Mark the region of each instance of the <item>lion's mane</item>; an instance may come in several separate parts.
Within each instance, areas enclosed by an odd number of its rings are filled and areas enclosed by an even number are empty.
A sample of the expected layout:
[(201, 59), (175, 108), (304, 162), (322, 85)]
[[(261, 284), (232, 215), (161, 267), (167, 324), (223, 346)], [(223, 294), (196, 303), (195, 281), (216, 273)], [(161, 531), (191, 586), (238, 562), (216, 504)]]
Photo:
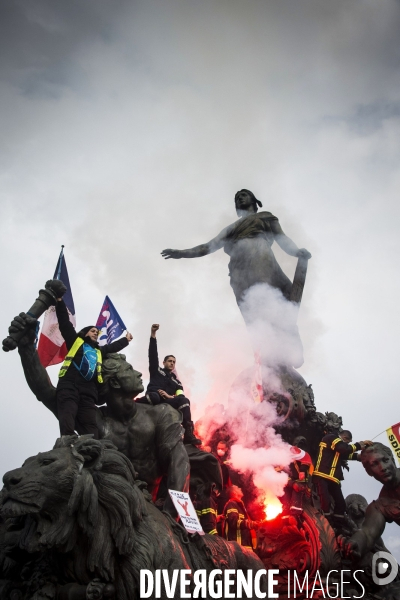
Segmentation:
[[(63, 577), (86, 585), (94, 576), (114, 583), (118, 600), (126, 600), (138, 597), (140, 569), (150, 569), (152, 564), (151, 548), (154, 543), (151, 538), (151, 530), (143, 521), (147, 514), (146, 500), (139, 482), (134, 481), (136, 475), (130, 460), (106, 440), (94, 440), (89, 436), (65, 436), (56, 442), (54, 449), (69, 446), (76, 462), (75, 480), (67, 507), (58, 511), (56, 520), (49, 525), (37, 515), (28, 515), (25, 530), (21, 542), (26, 548), (30, 547), (30, 538), (40, 532), (40, 546), (57, 552), (57, 562), (62, 561), (60, 554), (70, 553), (72, 560), (65, 561)], [(36, 522), (35, 528), (32, 521)]]

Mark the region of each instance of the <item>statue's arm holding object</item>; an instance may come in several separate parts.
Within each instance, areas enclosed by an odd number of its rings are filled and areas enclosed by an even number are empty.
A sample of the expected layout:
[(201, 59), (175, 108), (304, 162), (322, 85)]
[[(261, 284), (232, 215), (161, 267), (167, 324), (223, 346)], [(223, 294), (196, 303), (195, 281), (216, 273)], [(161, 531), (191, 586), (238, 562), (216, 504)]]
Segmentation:
[(10, 324), (9, 332), (13, 333), (25, 331), (24, 335), (18, 340), (18, 350), (27, 383), (29, 387), (38, 400), (41, 401), (57, 418), (56, 390), (50, 380), (46, 370), (40, 362), (34, 343), (36, 338), (36, 328), (37, 320), (29, 316), (24, 313), (20, 313)]
[(270, 220), (270, 226), (274, 235), (275, 242), (281, 247), (281, 249), (289, 255), (295, 257), (309, 259), (311, 258), (311, 254), (305, 249), (299, 249), (295, 243), (284, 233), (277, 219)]
[(173, 258), (173, 259), (201, 257), (217, 251), (223, 247), (230, 230), (231, 226), (229, 226), (222, 230), (217, 236), (207, 243), (185, 250), (168, 249), (162, 250), (161, 255), (166, 259)]

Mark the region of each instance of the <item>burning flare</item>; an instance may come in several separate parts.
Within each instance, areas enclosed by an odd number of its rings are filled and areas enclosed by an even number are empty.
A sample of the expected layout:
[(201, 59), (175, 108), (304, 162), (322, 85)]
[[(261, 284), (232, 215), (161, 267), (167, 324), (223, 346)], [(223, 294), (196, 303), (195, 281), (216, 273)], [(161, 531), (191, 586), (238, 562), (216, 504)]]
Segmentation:
[(265, 510), (266, 520), (272, 520), (278, 516), (282, 511), (283, 508), (281, 503), (278, 498), (268, 498), (270, 499), (266, 500), (264, 506), (265, 506)]

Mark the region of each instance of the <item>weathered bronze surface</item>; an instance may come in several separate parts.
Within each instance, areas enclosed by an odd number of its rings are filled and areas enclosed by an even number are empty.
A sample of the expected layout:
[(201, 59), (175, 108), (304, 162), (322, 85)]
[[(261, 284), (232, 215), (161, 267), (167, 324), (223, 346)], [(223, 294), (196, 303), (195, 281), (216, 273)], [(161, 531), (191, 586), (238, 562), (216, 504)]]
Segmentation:
[[(289, 355), (286, 363), (285, 352), (280, 356), (262, 355), (262, 346), (257, 342), (253, 342), (257, 351), (261, 353), (262, 363), (269, 364), (276, 362), (297, 367), (303, 363), (301, 344), (296, 325), (296, 311), (282, 308), (284, 300), (298, 305), (301, 301), (307, 269), (307, 262), (311, 255), (306, 249), (300, 249), (283, 231), (277, 218), (268, 211), (257, 212), (261, 204), (249, 190), (242, 190), (235, 195), (235, 204), (239, 220), (228, 226), (209, 242), (186, 250), (166, 249), (161, 252), (165, 259), (175, 259), (200, 257), (214, 252), (222, 248), (230, 256), (229, 267), (230, 283), (247, 326), (259, 328), (261, 323), (269, 321), (278, 341), (282, 339)], [(275, 241), (287, 254), (299, 258), (295, 279), (293, 284), (282, 270), (275, 257), (271, 247)], [(282, 315), (277, 318), (277, 311), (273, 309), (270, 315), (265, 303), (280, 304)], [(269, 287), (281, 294), (270, 296)], [(290, 346), (300, 347), (291, 355)], [(264, 287), (252, 292), (257, 285)]]
[[(1, 496), (1, 513), (7, 529), (0, 533), (0, 565), (8, 581), (3, 582), (5, 591), (1, 598), (43, 600), (72, 600), (110, 598), (117, 600), (135, 600), (139, 598), (140, 569), (192, 570), (234, 569), (253, 570), (254, 574), (265, 566), (253, 552), (219, 537), (210, 535), (189, 537), (183, 527), (155, 507), (129, 460), (109, 440), (95, 440), (90, 436), (65, 436), (58, 440), (53, 450), (39, 454), (26, 460), (23, 466), (4, 475), (4, 486)], [(179, 584), (173, 597), (181, 598)], [(259, 586), (266, 592), (266, 577)]]
[(342, 545), (346, 555), (356, 559), (364, 557), (369, 552), (376, 551), (375, 546), (382, 545), (381, 538), (387, 522), (394, 522), (400, 526), (400, 468), (396, 467), (391, 449), (383, 444), (377, 442), (360, 452), (362, 463), (367, 473), (383, 484), (379, 497), (365, 508), (365, 516), (360, 528), (355, 534), (348, 539), (342, 539)]
[[(165, 474), (169, 489), (187, 490), (189, 481), (189, 459), (182, 441), (181, 415), (167, 404), (156, 406), (134, 403), (134, 398), (143, 391), (141, 373), (135, 371), (122, 354), (111, 354), (103, 362), (103, 385), (100, 397), (106, 405), (96, 410), (98, 429), (101, 437), (109, 440), (132, 461), (139, 478), (147, 483), (151, 492), (156, 494), (161, 479)], [(56, 390), (50, 381), (34, 346), (36, 320), (22, 313), (12, 321), (10, 332), (21, 330), (24, 334), (17, 344), (26, 380), (34, 395), (57, 417)], [(175, 514), (172, 503), (168, 497), (165, 508)]]
[(245, 292), (252, 286), (259, 283), (265, 283), (280, 290), (286, 299), (290, 300), (292, 284), (284, 273), (276, 260), (271, 247), (274, 241), (288, 254), (295, 257), (300, 257), (308, 260), (311, 256), (307, 250), (298, 248), (292, 240), (284, 234), (277, 218), (269, 212), (263, 211), (258, 213), (257, 201), (252, 193), (247, 190), (242, 190), (235, 195), (235, 204), (239, 220), (225, 228), (214, 238), (210, 242), (185, 250), (166, 249), (162, 251), (162, 256), (167, 259), (171, 258), (175, 259), (200, 257), (214, 252), (222, 248), (230, 256), (229, 273), (232, 287), (239, 305), (243, 300)]

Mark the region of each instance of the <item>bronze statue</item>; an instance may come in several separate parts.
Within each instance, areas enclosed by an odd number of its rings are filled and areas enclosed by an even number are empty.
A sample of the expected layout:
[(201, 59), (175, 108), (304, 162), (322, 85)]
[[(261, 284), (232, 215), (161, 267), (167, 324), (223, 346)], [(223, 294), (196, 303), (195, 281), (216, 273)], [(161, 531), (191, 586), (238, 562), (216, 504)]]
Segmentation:
[[(45, 283), (45, 288), (40, 290), (38, 297), (27, 312), (27, 314), (36, 319), (37, 319), (48, 309), (56, 303), (58, 295), (62, 295), (65, 293), (66, 289), (63, 283), (59, 280), (50, 280)], [(24, 330), (19, 330), (17, 331), (9, 332), (9, 336), (3, 340), (2, 347), (3, 351), (8, 352), (13, 350), (17, 347), (19, 339), (24, 335)]]
[[(131, 460), (140, 479), (147, 483), (151, 492), (155, 496), (163, 475), (167, 475), (167, 484), (169, 489), (188, 491), (190, 469), (188, 456), (182, 441), (183, 436), (180, 413), (165, 403), (156, 406), (134, 403), (134, 398), (144, 390), (140, 372), (134, 370), (122, 354), (109, 354), (103, 364), (103, 378), (104, 382), (100, 395), (101, 402), (107, 404), (96, 410), (97, 424), (100, 438), (108, 439)], [(27, 383), (34, 394), (57, 418), (56, 390), (50, 381), (46, 371), (40, 362), (34, 345), (36, 320), (22, 313), (12, 321), (10, 328), (11, 335), (23, 330), (24, 334), (18, 341), (18, 349)], [(167, 498), (164, 508), (175, 514), (171, 499)]]
[(394, 522), (400, 525), (400, 468), (396, 467), (391, 449), (383, 444), (377, 442), (361, 451), (361, 461), (367, 473), (383, 484), (378, 500), (373, 501), (366, 509), (364, 520), (360, 529), (347, 540), (340, 540), (346, 555), (355, 558), (362, 557), (374, 548), (375, 544), (380, 541), (381, 536), (385, 528), (386, 522)]
[[(277, 217), (266, 211), (258, 212), (258, 207), (263, 206), (249, 190), (243, 189), (235, 194), (235, 205), (239, 220), (228, 226), (209, 242), (187, 250), (166, 249), (161, 252), (164, 259), (196, 258), (212, 253), (222, 248), (230, 256), (229, 269), (230, 283), (246, 324), (250, 327), (258, 321), (269, 320), (285, 334), (289, 329), (294, 330), (296, 327), (294, 315), (282, 316), (283, 320), (294, 321), (289, 323), (276, 323), (276, 314), (272, 315), (265, 314), (266, 307), (257, 305), (277, 301), (282, 298), (288, 301), (299, 302), (304, 284), (306, 265), (311, 255), (306, 249), (301, 249), (283, 232)], [(302, 267), (302, 286), (297, 281), (295, 287), (278, 264), (271, 247), (274, 241), (289, 255), (297, 257), (305, 263), (305, 271)], [(302, 352), (298, 351), (291, 361), (293, 367), (302, 365)], [(255, 291), (255, 299), (249, 296), (250, 289), (264, 284), (264, 291)], [(301, 343), (297, 333), (293, 333), (292, 345)], [(267, 294), (267, 286), (276, 292)]]
[[(17, 592), (21, 590), (21, 598), (55, 600), (135, 600), (140, 598), (140, 570), (167, 569), (171, 576), (173, 570), (228, 569), (253, 570), (254, 576), (265, 566), (253, 552), (213, 535), (189, 536), (182, 526), (156, 508), (140, 482), (130, 461), (107, 440), (96, 440), (87, 436), (65, 436), (57, 441), (54, 449), (28, 458), (22, 467), (6, 473), (0, 502), (2, 518), (6, 520), (6, 532), (0, 533), (0, 547), (6, 547), (6, 553), (27, 553), (16, 566), (6, 562), (2, 570), (8, 581), (8, 588), (16, 594), (1, 598), (18, 598)], [(174, 593), (168, 597), (181, 598), (179, 584)], [(261, 590), (266, 591), (266, 578), (262, 575)], [(163, 591), (162, 599), (168, 598)]]

